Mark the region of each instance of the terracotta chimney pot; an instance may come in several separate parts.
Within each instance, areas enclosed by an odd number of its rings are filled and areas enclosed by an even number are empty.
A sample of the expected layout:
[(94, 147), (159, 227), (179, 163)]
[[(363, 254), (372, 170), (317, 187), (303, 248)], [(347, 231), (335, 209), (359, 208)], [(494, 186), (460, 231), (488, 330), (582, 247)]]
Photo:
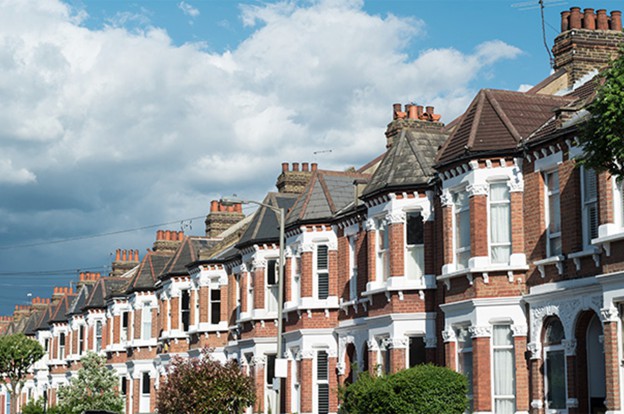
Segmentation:
[(434, 107), (432, 106), (427, 106), (426, 109), (426, 113), (429, 115), (433, 115), (434, 113)]
[(312, 163), (311, 166), (311, 171), (316, 171), (318, 166), (318, 164), (316, 163)]
[(158, 230), (156, 234), (156, 238), (157, 242), (158, 240), (162, 240), (163, 236), (163, 232), (162, 230)]
[(166, 230), (165, 233), (164, 238), (166, 241), (170, 241), (171, 239), (171, 232), (170, 230)]
[(416, 105), (410, 105), (407, 112), (408, 112), (408, 118), (411, 119), (418, 119), (418, 110)]
[(299, 171), (299, 163), (294, 162), (292, 165), (292, 171), (296, 171), (295, 172)]
[(212, 200), (211, 203), (210, 208), (210, 212), (214, 212), (217, 211), (219, 202), (216, 200)]
[(580, 11), (580, 7), (572, 7), (570, 10), (570, 29), (581, 29), (582, 27), (582, 15)]
[(289, 163), (285, 162), (284, 162), (281, 164), (282, 168), (282, 172), (288, 172)]
[(565, 31), (569, 30), (570, 26), (569, 27), (570, 11), (564, 11), (562, 12), (561, 13), (561, 32), (565, 32)]
[(402, 106), (400, 103), (396, 103), (394, 104), (393, 105), (393, 119), (397, 119), (398, 117), (398, 113), (401, 112)]
[(421, 105), (417, 105), (419, 106), (416, 106), (417, 115), (418, 119), (421, 119), (424, 112), (424, 107)]
[(611, 12), (611, 30), (621, 32), (622, 30), (622, 12), (617, 10)]
[(302, 168), (302, 171), (307, 172), (309, 169), (309, 164), (306, 162), (305, 162), (301, 164)]
[(583, 28), (591, 30), (595, 30), (596, 26), (596, 19), (595, 15), (594, 10), (593, 8), (586, 8), (584, 9), (583, 18)]
[(120, 259), (120, 249), (117, 249), (116, 252), (115, 261), (119, 261)]
[(601, 10), (597, 10), (597, 29), (600, 30), (609, 30), (609, 22), (607, 14), (605, 9), (599, 9)]

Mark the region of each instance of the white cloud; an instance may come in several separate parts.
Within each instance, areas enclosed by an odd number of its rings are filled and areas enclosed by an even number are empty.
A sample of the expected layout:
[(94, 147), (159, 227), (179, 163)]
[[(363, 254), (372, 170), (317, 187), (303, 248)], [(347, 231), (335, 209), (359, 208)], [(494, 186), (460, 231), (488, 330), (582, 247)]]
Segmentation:
[(194, 18), (200, 15), (200, 11), (196, 8), (192, 6), (188, 3), (184, 1), (182, 1), (178, 4), (178, 8), (186, 15), (190, 17)]
[(517, 91), (520, 92), (525, 92), (531, 89), (535, 85), (527, 84), (522, 84), (518, 87)]
[[(195, 43), (176, 47), (163, 29), (153, 27), (136, 15), (123, 18), (140, 19), (139, 27), (130, 31), (119, 21), (96, 31), (83, 27), (72, 8), (57, 0), (0, 0), (0, 98), (4, 104), (0, 117), (0, 183), (31, 184), (37, 193), (2, 193), (0, 209), (11, 211), (10, 231), (26, 225), (39, 232), (63, 231), (63, 226), (47, 227), (43, 223), (75, 216), (74, 226), (90, 233), (169, 220), (171, 212), (207, 213), (208, 198), (233, 193), (260, 199), (273, 184), (283, 161), (318, 162), (320, 168), (338, 168), (365, 163), (385, 149), (384, 127), (390, 119), (392, 103), (415, 101), (425, 105), (433, 104), (447, 123), (462, 112), (475, 94), (471, 82), (497, 62), (517, 57), (519, 49), (499, 41), (485, 42), (468, 54), (450, 47), (425, 50), (413, 58), (407, 54), (407, 45), (419, 43), (426, 34), (426, 23), (414, 17), (368, 15), (362, 8), (362, 0), (297, 2), (289, 1), (241, 8), (242, 23), (254, 28), (252, 34), (235, 48), (223, 53), (209, 53)], [(183, 1), (178, 5), (193, 17), (193, 8)], [(40, 233), (41, 237), (55, 238), (64, 235)], [(333, 150), (314, 156), (315, 150)]]

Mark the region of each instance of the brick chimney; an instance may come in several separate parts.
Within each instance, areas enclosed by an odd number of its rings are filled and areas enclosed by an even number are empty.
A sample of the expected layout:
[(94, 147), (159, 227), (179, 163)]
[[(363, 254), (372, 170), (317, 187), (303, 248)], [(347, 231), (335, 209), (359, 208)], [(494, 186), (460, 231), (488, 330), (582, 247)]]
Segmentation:
[[(85, 273), (80, 273), (79, 280), (77, 284), (76, 291), (78, 291), (85, 285), (94, 285), (101, 276), (101, 273), (83, 272)], [(111, 273), (115, 272), (115, 262), (113, 262), (113, 270)], [(137, 256), (138, 258), (138, 251), (135, 251)], [(121, 252), (118, 250), (119, 254)], [(133, 251), (128, 251), (131, 252)]]
[(6, 331), (11, 322), (13, 322), (13, 316), (0, 316), (0, 335), (3, 335)]
[(279, 193), (299, 194), (303, 192), (313, 172), (317, 170), (317, 163), (312, 163), (310, 164), (306, 162), (300, 164), (295, 162), (291, 164), (284, 162), (286, 163), (282, 163), (282, 171), (277, 179), (276, 186)]
[(405, 109), (403, 112), (401, 103), (395, 103), (393, 106), (393, 120), (388, 125), (385, 133), (386, 137), (386, 148), (390, 148), (396, 137), (403, 129), (408, 128), (439, 130), (445, 126), (440, 121), (441, 115), (435, 113), (435, 108), (431, 106), (424, 107), (420, 105), (410, 104), (405, 104)]
[(50, 303), (50, 298), (46, 298), (36, 297), (32, 299), (31, 304), (32, 307), (34, 311), (45, 309)]
[(51, 300), (52, 304), (54, 304), (58, 303), (61, 299), (67, 295), (69, 295), (73, 294), (73, 289), (70, 287), (54, 287), (53, 295), (52, 296)]
[(213, 200), (211, 203), (210, 211), (205, 220), (205, 233), (208, 238), (217, 238), (222, 233), (233, 225), (237, 223), (245, 217), (244, 213), (242, 211), (242, 204), (238, 203), (231, 205), (225, 205), (217, 200)]
[(16, 305), (14, 311), (13, 315), (13, 319), (15, 322), (19, 322), (21, 320), (30, 316), (32, 310), (30, 305)]
[(561, 33), (556, 37), (552, 51), (554, 56), (554, 70), (565, 69), (568, 74), (568, 87), (572, 87), (574, 83), (593, 70), (599, 70), (608, 64), (612, 59), (616, 57), (620, 46), (624, 40), (624, 36), (620, 11), (613, 11), (608, 15), (605, 9), (596, 10), (589, 8), (582, 10), (578, 7), (573, 7), (568, 11), (561, 12)]
[[(139, 264), (139, 254), (138, 250), (127, 250), (117, 249), (116, 252), (114, 261), (112, 263), (112, 269), (110, 275), (114, 277), (120, 276), (133, 268)], [(98, 280), (92, 281), (88, 279), (94, 276), (89, 276), (85, 281), (94, 282)]]
[[(184, 238), (184, 231), (158, 230), (156, 233), (156, 239), (153, 245), (153, 251), (161, 253), (169, 253), (173, 254), (177, 249), (180, 245)], [(136, 251), (136, 260), (135, 265), (138, 264), (138, 251)]]

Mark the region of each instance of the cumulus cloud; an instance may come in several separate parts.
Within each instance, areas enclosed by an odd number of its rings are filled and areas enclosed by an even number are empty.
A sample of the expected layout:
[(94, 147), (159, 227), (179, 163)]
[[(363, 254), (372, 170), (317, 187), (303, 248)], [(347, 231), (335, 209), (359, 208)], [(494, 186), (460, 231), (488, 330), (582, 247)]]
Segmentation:
[(186, 15), (190, 17), (194, 18), (200, 15), (200, 11), (196, 8), (192, 6), (188, 3), (184, 1), (183, 1), (178, 4), (178, 8)]
[[(253, 31), (238, 46), (222, 53), (208, 52), (196, 44), (174, 45), (165, 30), (148, 24), (145, 15), (119, 16), (116, 22), (94, 31), (80, 24), (85, 14), (57, 0), (0, 0), (0, 97), (4, 107), (0, 117), (0, 183), (23, 184), (6, 190), (0, 200), (0, 210), (10, 212), (10, 224), (0, 219), (0, 227), (25, 239), (51, 239), (79, 233), (95, 233), (206, 213), (210, 199), (233, 193), (259, 199), (271, 188), (283, 161), (317, 161), (321, 168), (343, 168), (364, 163), (384, 150), (384, 129), (391, 114), (391, 103), (415, 101), (425, 105), (433, 104), (447, 123), (462, 112), (475, 94), (471, 81), (501, 60), (518, 57), (520, 50), (496, 39), (476, 46), (468, 53), (451, 48), (427, 49), (410, 58), (406, 49), (426, 35), (426, 23), (416, 17), (370, 15), (363, 10), (362, 0), (321, 0), (304, 3), (289, 1), (241, 7), (241, 22)], [(184, 1), (178, 6), (193, 18), (200, 12)], [(64, 226), (68, 217), (72, 217), (71, 226)]]

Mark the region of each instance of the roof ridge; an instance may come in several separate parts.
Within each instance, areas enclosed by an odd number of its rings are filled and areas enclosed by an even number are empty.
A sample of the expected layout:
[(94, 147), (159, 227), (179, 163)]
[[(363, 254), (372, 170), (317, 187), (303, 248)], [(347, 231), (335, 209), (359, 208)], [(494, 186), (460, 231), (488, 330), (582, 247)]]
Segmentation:
[(488, 101), (507, 129), (510, 133), (517, 143), (521, 141), (522, 137), (517, 130), (507, 115), (502, 108), (500, 104), (496, 99), (492, 91), (486, 91), (485, 95)]
[(319, 171), (320, 170), (316, 170), (312, 175), (308, 184), (309, 186), (309, 191), (305, 192), (306, 196), (302, 204), (301, 210), (300, 210), (298, 219), (300, 220), (303, 219), (306, 210), (312, 194), (312, 191), (314, 187), (315, 181), (318, 181)]
[[(476, 135), (478, 128), (483, 107), (483, 103), (486, 91), (482, 89), (477, 96), (475, 103), (475, 113), (466, 145), (468, 149), (472, 148)], [(471, 108), (469, 106), (469, 111)]]
[(326, 182), (325, 181), (324, 177), (321, 176), (319, 179), (319, 185), (320, 183), (322, 189), (325, 196), (326, 202), (328, 203), (330, 210), (332, 214), (335, 214), (336, 210), (336, 208), (332, 197)]

